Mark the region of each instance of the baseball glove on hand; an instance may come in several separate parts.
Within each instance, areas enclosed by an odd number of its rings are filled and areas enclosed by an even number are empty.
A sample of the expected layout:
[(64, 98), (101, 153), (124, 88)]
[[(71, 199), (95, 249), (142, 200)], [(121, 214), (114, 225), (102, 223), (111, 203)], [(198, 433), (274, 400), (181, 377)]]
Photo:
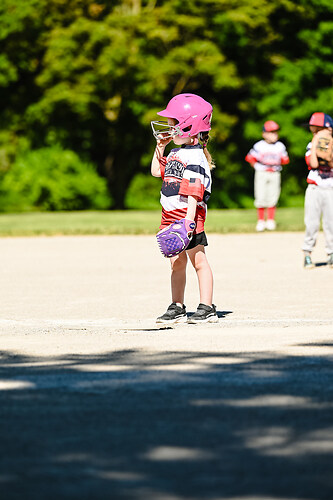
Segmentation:
[(316, 146), (316, 153), (317, 157), (324, 160), (329, 162), (332, 161), (333, 157), (333, 138), (329, 130), (323, 130), (319, 132), (318, 133), (318, 138)]
[(196, 226), (195, 222), (185, 218), (180, 220), (173, 223), (166, 228), (159, 231), (156, 236), (159, 247), (163, 255), (168, 258), (172, 257), (177, 255), (183, 251), (187, 248), (191, 240)]

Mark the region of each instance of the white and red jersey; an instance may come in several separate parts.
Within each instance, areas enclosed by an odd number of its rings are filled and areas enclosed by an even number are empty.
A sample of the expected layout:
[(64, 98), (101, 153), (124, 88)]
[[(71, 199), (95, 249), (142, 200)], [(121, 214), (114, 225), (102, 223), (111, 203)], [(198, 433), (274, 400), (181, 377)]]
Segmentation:
[(319, 165), (317, 169), (312, 169), (310, 165), (310, 159), (312, 143), (311, 141), (307, 146), (305, 156), (305, 160), (309, 171), (307, 179), (307, 184), (314, 184), (320, 187), (325, 188), (333, 188), (333, 168), (330, 167), (327, 161), (318, 158)]
[(270, 171), (274, 172), (282, 170), (282, 166), (289, 163), (289, 157), (285, 145), (280, 141), (278, 141), (273, 144), (268, 143), (264, 140), (261, 140), (254, 144), (254, 145), (244, 159), (248, 162), (254, 165), (255, 170), (264, 171)]
[(160, 230), (173, 222), (185, 217), (187, 213), (188, 203), (188, 196), (193, 196), (198, 199), (195, 219), (196, 225), (195, 234), (204, 231), (204, 223), (206, 218), (207, 202), (211, 193), (211, 186), (212, 182), (210, 169), (201, 145), (184, 145), (179, 148), (172, 149), (168, 156), (164, 157), (160, 160), (162, 183), (160, 202), (162, 206), (162, 216)]

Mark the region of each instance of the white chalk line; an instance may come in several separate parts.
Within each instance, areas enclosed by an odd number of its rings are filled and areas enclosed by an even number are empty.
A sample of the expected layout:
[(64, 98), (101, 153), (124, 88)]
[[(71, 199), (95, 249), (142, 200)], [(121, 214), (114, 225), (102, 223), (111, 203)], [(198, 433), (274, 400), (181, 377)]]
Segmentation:
[[(39, 328), (52, 327), (61, 327), (71, 329), (108, 328), (122, 330), (126, 329), (141, 330), (161, 330), (170, 327), (176, 328), (181, 327), (193, 327), (194, 325), (184, 323), (168, 325), (169, 324), (157, 324), (154, 319), (141, 319), (133, 321), (122, 320), (118, 318), (90, 319), (66, 319), (62, 318), (56, 319), (47, 318), (45, 319), (27, 318), (25, 319), (0, 319), (0, 327), (35, 327)], [(253, 318), (234, 319), (228, 318), (220, 318), (218, 323), (205, 323), (204, 327), (242, 326), (269, 325), (275, 326), (282, 325), (333, 325), (333, 319), (311, 318), (263, 318), (259, 319)]]

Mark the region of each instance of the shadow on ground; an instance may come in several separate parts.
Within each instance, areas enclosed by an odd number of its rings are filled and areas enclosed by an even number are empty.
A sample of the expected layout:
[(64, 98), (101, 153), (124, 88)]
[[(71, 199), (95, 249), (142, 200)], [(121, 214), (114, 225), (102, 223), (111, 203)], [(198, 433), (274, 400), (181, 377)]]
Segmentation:
[[(113, 352), (99, 356), (67, 356), (59, 358), (28, 358), (5, 352), (0, 357), (0, 498), (6, 500), (15, 499), (151, 499), (155, 500), (190, 499), (333, 499), (333, 365), (331, 356), (295, 357), (280, 357), (262, 353), (213, 354), (204, 352), (164, 352), (149, 354), (142, 351), (128, 350)], [(317, 345), (333, 346), (332, 341)]]

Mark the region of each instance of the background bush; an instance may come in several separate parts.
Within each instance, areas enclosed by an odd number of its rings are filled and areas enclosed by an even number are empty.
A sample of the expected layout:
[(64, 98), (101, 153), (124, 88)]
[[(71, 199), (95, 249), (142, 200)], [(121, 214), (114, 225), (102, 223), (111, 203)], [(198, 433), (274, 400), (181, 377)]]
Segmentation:
[(125, 207), (131, 209), (147, 210), (148, 209), (160, 209), (160, 191), (162, 182), (160, 178), (155, 178), (148, 174), (139, 173), (132, 180), (127, 191), (125, 201)]
[(17, 156), (11, 167), (2, 176), (2, 180), (0, 184), (0, 211), (22, 211), (36, 209), (43, 211), (97, 209), (106, 209), (110, 207), (111, 200), (107, 187), (106, 180), (98, 176), (92, 164), (82, 161), (75, 152), (68, 150), (63, 150), (58, 146), (44, 148), (32, 151), (27, 151)]

